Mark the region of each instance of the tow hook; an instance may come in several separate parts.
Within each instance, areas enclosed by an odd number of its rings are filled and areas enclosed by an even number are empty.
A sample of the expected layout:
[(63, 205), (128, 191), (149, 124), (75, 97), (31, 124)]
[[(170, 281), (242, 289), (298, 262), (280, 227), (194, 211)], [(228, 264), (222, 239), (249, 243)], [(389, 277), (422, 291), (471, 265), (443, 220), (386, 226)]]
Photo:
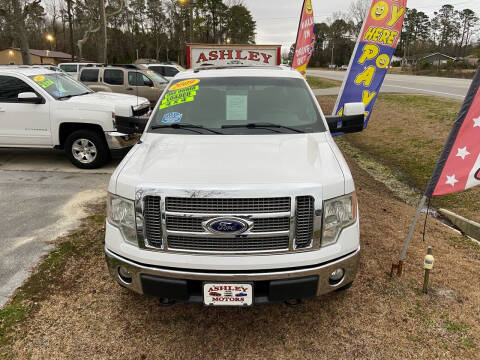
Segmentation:
[(291, 307), (298, 307), (302, 305), (302, 299), (289, 299), (291, 300), (287, 300), (284, 302), (286, 306)]
[(176, 302), (177, 301), (166, 298), (159, 298), (159, 306), (166, 307), (168, 307), (173, 306)]

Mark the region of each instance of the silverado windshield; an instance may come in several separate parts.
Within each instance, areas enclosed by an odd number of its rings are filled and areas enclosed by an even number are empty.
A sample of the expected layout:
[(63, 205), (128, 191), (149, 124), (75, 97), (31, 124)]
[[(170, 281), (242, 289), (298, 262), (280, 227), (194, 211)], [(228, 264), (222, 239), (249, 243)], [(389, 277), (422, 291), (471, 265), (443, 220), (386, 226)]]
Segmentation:
[(49, 73), (46, 74), (30, 76), (30, 78), (57, 100), (62, 98), (66, 99), (74, 96), (78, 96), (88, 94), (94, 92), (84, 85), (65, 74), (61, 73)]
[[(237, 134), (248, 135), (309, 133), (326, 131), (315, 102), (306, 84), (302, 79), (279, 77), (211, 77), (213, 78), (187, 79), (177, 80), (172, 83), (161, 99), (150, 126), (149, 132), (197, 134), (212, 134), (212, 129), (223, 134)], [(189, 124), (188, 128), (181, 126), (172, 126), (176, 125)], [(195, 132), (191, 131), (193, 125), (198, 127)]]

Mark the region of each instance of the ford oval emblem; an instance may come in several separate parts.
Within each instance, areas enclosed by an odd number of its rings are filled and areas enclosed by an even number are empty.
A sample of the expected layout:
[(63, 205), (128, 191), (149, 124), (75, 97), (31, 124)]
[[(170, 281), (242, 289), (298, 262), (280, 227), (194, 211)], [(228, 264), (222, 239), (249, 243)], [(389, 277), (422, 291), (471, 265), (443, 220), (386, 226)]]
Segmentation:
[(205, 229), (210, 232), (216, 234), (228, 234), (233, 235), (240, 234), (248, 230), (251, 224), (251, 223), (245, 220), (238, 218), (214, 218), (216, 219), (211, 219), (203, 223)]

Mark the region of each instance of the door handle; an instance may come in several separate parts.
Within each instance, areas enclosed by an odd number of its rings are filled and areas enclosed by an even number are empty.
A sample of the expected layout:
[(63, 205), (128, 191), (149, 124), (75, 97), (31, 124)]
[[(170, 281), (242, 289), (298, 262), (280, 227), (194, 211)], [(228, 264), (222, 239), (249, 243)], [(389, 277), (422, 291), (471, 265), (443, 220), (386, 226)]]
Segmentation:
[(129, 87), (125, 89), (131, 91), (134, 90), (133, 88)]

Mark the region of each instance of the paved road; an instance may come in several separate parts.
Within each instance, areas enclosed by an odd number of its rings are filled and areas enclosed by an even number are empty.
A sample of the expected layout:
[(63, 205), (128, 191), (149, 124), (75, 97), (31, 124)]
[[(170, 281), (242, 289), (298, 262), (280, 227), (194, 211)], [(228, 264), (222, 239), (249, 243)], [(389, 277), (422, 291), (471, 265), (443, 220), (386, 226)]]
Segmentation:
[[(421, 76), (387, 74), (380, 92), (399, 93), (413, 93), (444, 97), (459, 100), (463, 100), (466, 95), (472, 80), (465, 79), (461, 79)], [(308, 70), (307, 74), (313, 76), (317, 76), (335, 80), (343, 81), (347, 72), (338, 71), (316, 70)], [(331, 95), (338, 94), (340, 88), (333, 88), (316, 91), (317, 95)]]
[(44, 254), (51, 248), (50, 241), (78, 226), (79, 221), (84, 215), (82, 203), (102, 198), (105, 194), (109, 177), (116, 163), (109, 164), (107, 168), (93, 172), (78, 169), (72, 166), (61, 152), (56, 153), (49, 150), (18, 150), (0, 149), (0, 228), (2, 244), (0, 251), (0, 308), (12, 293), (28, 276), (30, 271)]

